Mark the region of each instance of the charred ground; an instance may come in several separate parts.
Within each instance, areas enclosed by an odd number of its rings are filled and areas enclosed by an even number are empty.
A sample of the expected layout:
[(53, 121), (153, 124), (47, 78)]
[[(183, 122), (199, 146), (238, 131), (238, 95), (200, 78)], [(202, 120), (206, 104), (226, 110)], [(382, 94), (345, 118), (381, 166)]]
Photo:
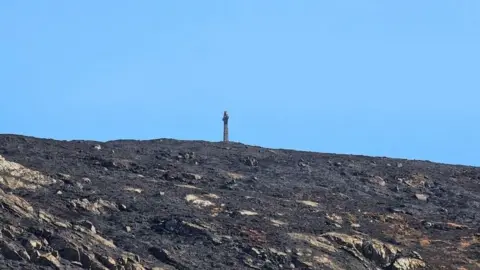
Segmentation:
[(68, 269), (329, 269), (480, 269), (480, 168), (419, 161), (349, 155), (339, 155), (263, 148), (234, 143), (218, 143), (164, 139), (144, 141), (123, 140), (104, 142), (82, 141), (61, 141), (12, 135), (0, 135), (0, 221), (0, 269), (36, 269), (45, 268)]

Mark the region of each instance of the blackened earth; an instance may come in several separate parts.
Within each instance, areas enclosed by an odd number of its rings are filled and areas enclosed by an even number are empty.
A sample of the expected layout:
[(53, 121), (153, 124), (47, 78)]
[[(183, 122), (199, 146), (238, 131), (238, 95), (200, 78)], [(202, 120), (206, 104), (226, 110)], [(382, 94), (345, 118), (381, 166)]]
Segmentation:
[(82, 141), (62, 141), (11, 135), (0, 135), (0, 269), (297, 269), (480, 269), (480, 168), (449, 165), (420, 161), (361, 156), (328, 154), (263, 148), (234, 143), (219, 143), (162, 139), (145, 141), (123, 140), (104, 142)]

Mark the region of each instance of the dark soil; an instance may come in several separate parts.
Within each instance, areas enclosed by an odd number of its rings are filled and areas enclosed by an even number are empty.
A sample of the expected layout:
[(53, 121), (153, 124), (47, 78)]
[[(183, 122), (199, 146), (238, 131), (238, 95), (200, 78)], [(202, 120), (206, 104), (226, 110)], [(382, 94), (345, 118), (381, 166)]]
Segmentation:
[[(14, 251), (20, 253), (27, 238), (45, 242), (38, 254), (50, 252), (57, 257), (62, 266), (51, 266), (58, 269), (143, 269), (237, 269), (395, 269), (393, 263), (400, 258), (416, 258), (426, 263), (426, 269), (480, 269), (480, 168), (419, 161), (362, 156), (330, 154), (263, 148), (234, 143), (219, 143), (165, 139), (144, 141), (124, 140), (104, 142), (82, 141), (61, 141), (12, 135), (0, 135), (0, 154), (8, 161), (15, 162), (55, 179), (55, 183), (34, 189), (16, 188), (0, 183), (0, 188), (27, 201), (34, 209), (33, 218), (20, 213), (5, 202), (0, 209), (3, 241), (15, 245)], [(39, 269), (49, 264), (36, 260), (29, 249), (30, 258), (21, 258), (1, 247), (0, 269)], [(74, 229), (74, 224), (93, 225), (98, 235), (113, 242), (114, 247), (81, 243), (84, 236)], [(369, 252), (365, 246), (376, 240), (402, 249), (398, 254), (376, 255), (376, 248)], [(78, 206), (83, 198), (93, 203), (101, 199), (112, 204), (99, 212)], [(328, 236), (331, 232), (364, 239), (362, 248)], [(69, 224), (64, 228), (53, 223), (39, 220), (39, 209)], [(115, 260), (115, 266), (93, 266), (102, 254)], [(77, 237), (74, 255), (68, 255), (65, 246), (69, 237)], [(97, 259), (76, 259), (77, 249), (91, 252)], [(121, 255), (127, 251), (138, 257), (122, 262)]]

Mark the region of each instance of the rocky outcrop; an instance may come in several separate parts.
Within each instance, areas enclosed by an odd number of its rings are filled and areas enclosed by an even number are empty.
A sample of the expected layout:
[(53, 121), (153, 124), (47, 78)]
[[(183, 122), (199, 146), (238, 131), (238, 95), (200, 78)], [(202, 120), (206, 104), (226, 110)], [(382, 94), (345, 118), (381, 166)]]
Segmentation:
[(339, 245), (342, 249), (347, 250), (356, 256), (359, 260), (372, 262), (377, 266), (386, 269), (418, 269), (426, 266), (425, 262), (422, 261), (421, 258), (413, 257), (407, 257), (402, 255), (403, 251), (398, 247), (391, 244), (385, 243), (376, 239), (367, 239), (359, 235), (352, 235), (354, 236), (333, 232), (329, 232), (321, 236)]
[(48, 177), (37, 171), (29, 169), (19, 164), (14, 162), (8, 161), (2, 156), (0, 156), (0, 184), (4, 187), (11, 189), (19, 189), (19, 188), (32, 190), (36, 189), (40, 187), (47, 186), (56, 183), (55, 179)]
[(396, 259), (392, 266), (392, 270), (406, 270), (417, 269), (426, 267), (426, 263), (423, 261), (419, 259), (415, 258), (409, 258), (401, 257)]
[(39, 265), (44, 266), (50, 267), (54, 269), (59, 270), (64, 268), (61, 264), (57, 257), (55, 256), (51, 253), (47, 253), (45, 254), (41, 254), (35, 259), (35, 263)]
[(88, 211), (97, 215), (104, 214), (108, 211), (114, 211), (118, 210), (118, 208), (116, 204), (102, 199), (99, 199), (94, 202), (90, 202), (87, 198), (82, 198), (84, 199), (74, 199), (70, 201), (70, 206), (74, 209)]

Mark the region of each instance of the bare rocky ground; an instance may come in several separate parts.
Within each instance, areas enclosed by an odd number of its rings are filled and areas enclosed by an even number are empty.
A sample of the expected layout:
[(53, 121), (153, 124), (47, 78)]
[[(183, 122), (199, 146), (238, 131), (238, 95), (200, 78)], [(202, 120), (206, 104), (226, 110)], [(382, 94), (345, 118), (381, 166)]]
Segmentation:
[(233, 143), (214, 143), (198, 141), (180, 141), (167, 139), (146, 141), (121, 140), (102, 143), (87, 141), (59, 141), (12, 135), (0, 135), (0, 269), (239, 269), (480, 269), (480, 168), (439, 164), (429, 162), (360, 156), (326, 154), (262, 148)]

